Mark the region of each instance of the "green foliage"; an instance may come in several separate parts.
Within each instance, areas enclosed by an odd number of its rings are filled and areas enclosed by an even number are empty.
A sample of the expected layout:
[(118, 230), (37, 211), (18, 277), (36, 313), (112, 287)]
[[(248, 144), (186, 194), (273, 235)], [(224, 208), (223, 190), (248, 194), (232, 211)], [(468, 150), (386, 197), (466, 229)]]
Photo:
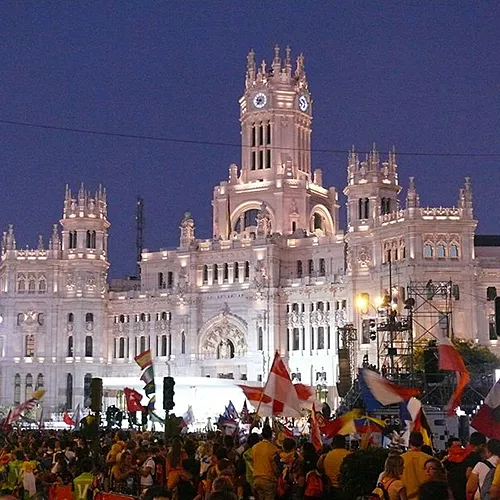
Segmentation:
[(494, 369), (500, 367), (500, 358), (490, 351), (488, 347), (476, 343), (470, 340), (455, 340), (454, 344), (459, 353), (462, 355), (467, 367), (471, 374), (488, 374), (492, 373)]
[(389, 450), (376, 447), (370, 447), (366, 449), (360, 449), (346, 457), (343, 462), (340, 473), (339, 482), (340, 487), (344, 494), (345, 500), (354, 500), (360, 496), (367, 495), (375, 488), (379, 474), (383, 471), (386, 458)]

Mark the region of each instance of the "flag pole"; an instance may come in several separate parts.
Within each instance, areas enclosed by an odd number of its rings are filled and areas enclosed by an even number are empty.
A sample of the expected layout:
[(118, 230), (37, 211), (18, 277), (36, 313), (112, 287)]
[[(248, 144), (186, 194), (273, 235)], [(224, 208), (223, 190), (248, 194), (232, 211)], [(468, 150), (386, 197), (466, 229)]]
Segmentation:
[(269, 381), (269, 376), (272, 371), (273, 368), (276, 361), (276, 358), (279, 357), (279, 352), (276, 350), (273, 362), (270, 369), (266, 382), (262, 390), (256, 410), (253, 421), (250, 428), (250, 429), (249, 433), (256, 425), (257, 418), (259, 417), (259, 412), (265, 392), (266, 389)]

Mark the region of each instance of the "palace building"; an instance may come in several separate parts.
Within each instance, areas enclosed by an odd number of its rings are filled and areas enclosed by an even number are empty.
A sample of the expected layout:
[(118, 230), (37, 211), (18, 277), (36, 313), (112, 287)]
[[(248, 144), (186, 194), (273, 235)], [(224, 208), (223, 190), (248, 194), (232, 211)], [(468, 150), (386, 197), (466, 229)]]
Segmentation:
[(94, 194), (82, 187), (76, 192), (66, 189), (60, 223), (54, 226), (48, 247), (41, 241), (36, 249), (18, 249), (12, 225), (3, 235), (0, 272), (0, 406), (21, 402), (41, 385), (48, 390), (43, 404), (52, 412), (89, 404), (91, 377), (102, 377), (108, 402), (126, 386), (142, 387), (134, 356), (150, 348), (154, 355), (156, 377), (175, 376), (181, 401), (190, 401), (193, 387), (206, 387), (206, 395), (235, 389), (235, 383), (258, 384), (265, 380), (276, 349), (284, 356), (294, 380), (316, 387), (318, 398), (330, 400), (347, 389), (357, 367), (368, 362), (391, 376), (409, 371), (412, 347), (422, 339), (442, 335), (475, 340), (499, 352), (494, 316), (496, 289), (500, 284), (500, 247), (495, 238), (476, 236), (471, 182), (468, 178), (457, 192), (456, 207), (422, 207), (414, 177), (399, 181), (396, 155), (392, 150), (382, 159), (375, 147), (361, 160), (354, 149), (347, 153), (346, 186), (341, 188), (347, 199), (347, 227), (341, 227), (339, 189), (323, 185), (322, 172), (311, 164), (313, 104), (302, 55), (292, 63), (289, 47), (281, 55), (278, 47), (270, 64), (256, 65), (254, 52), (248, 53), (244, 91), (240, 99), (241, 165), (230, 164), (227, 176), (213, 191), (213, 239), (197, 239), (194, 218), (187, 212), (181, 220), (178, 248), (142, 253), (140, 280), (117, 280), (109, 284), (107, 196), (101, 187)]

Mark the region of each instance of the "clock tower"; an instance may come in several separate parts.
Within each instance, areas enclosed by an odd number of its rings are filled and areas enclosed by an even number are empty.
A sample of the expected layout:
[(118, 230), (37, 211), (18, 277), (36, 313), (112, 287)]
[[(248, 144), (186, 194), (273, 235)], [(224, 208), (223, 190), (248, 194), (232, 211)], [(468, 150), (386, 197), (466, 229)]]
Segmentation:
[(311, 171), (312, 98), (309, 91), (302, 54), (292, 64), (290, 47), (285, 48), (285, 58), (280, 57), (280, 48), (276, 45), (271, 65), (263, 61), (257, 66), (253, 49), (247, 56), (244, 94), (240, 97), (241, 151), (241, 168), (234, 164), (229, 167), (229, 178), (214, 188), (214, 201), (213, 236), (218, 239), (244, 239), (268, 236), (272, 234), (333, 236), (338, 233), (338, 202), (336, 189), (323, 187), (321, 170)]
[(310, 153), (311, 137), (312, 103), (304, 68), (304, 58), (301, 54), (297, 59), (294, 71), (290, 57), (291, 49), (287, 46), (283, 62), (280, 56), (280, 50), (277, 45), (274, 50), (274, 59), (268, 69), (264, 60), (257, 68), (254, 51), (248, 53), (244, 95), (240, 98), (240, 113), (242, 144), (242, 174), (245, 181), (272, 179), (281, 174), (303, 179), (310, 179), (311, 171), (311, 157)]

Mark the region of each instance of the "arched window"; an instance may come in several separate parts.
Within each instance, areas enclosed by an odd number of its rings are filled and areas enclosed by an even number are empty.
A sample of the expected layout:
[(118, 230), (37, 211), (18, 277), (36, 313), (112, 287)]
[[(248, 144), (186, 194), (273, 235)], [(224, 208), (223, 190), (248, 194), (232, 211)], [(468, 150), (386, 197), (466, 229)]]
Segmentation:
[(161, 341), (160, 356), (164, 356), (163, 357), (167, 356), (167, 335), (165, 334), (161, 336)]
[(450, 244), (449, 253), (450, 258), (455, 259), (459, 258), (459, 247), (457, 243), (454, 242)]
[(41, 373), (39, 373), (37, 377), (37, 380), (35, 388), (37, 390), (43, 388), (44, 388), (44, 375)]
[(67, 319), (68, 323), (73, 323), (74, 321), (74, 314), (72, 313), (68, 313), (68, 317)]
[(91, 248), (91, 231), (87, 230), (86, 235), (86, 248)]
[(39, 282), (39, 286), (38, 289), (39, 293), (45, 293), (47, 288), (46, 280), (45, 279), (41, 279)]
[(31, 374), (27, 374), (25, 380), (25, 391), (26, 399), (28, 399), (30, 398), (33, 391), (33, 377)]
[(258, 329), (258, 350), (261, 351), (263, 350), (263, 328), (259, 326)]
[(446, 247), (444, 243), (438, 243), (437, 248), (437, 258), (440, 259), (444, 259), (446, 256)]
[(228, 263), (225, 263), (223, 267), (223, 280), (226, 281), (229, 279), (229, 267)]
[(71, 334), (68, 338), (67, 345), (67, 357), (73, 357), (74, 353), (73, 337)]
[(240, 263), (236, 262), (234, 264), (234, 281), (240, 280), (239, 279), (239, 264)]
[(186, 340), (185, 333), (186, 332), (182, 331), (181, 336), (181, 354), (186, 354)]
[(428, 242), (427, 241), (424, 245), (424, 250), (423, 255), (424, 253), (424, 258), (430, 259), (433, 258), (434, 253), (434, 249), (432, 243)]
[[(234, 228), (235, 232), (240, 233), (244, 231), (248, 228), (257, 228), (257, 218), (259, 211), (258, 209), (251, 209), (240, 215), (237, 220)], [(262, 161), (258, 168), (263, 168)], [(241, 226), (243, 221), (243, 227)]]
[(18, 284), (17, 289), (18, 293), (25, 293), (26, 289), (25, 279), (20, 279), (18, 282)]
[(250, 265), (249, 261), (246, 261), (245, 264), (245, 278), (247, 281), (250, 277)]
[(147, 321), (147, 317), (145, 313), (141, 313), (139, 317), (139, 319), (142, 323), (143, 322)]
[(318, 213), (314, 213), (313, 218), (313, 231), (317, 229), (323, 230), (323, 217)]
[(35, 293), (36, 289), (36, 283), (34, 279), (30, 279), (28, 285), (28, 293)]
[(92, 336), (87, 335), (85, 338), (85, 357), (93, 357), (93, 340)]
[(20, 405), (21, 397), (21, 376), (17, 373), (14, 378), (14, 404), (18, 405), (19, 403)]
[(96, 232), (94, 229), (91, 234), (91, 247), (92, 249), (96, 249)]
[(164, 276), (163, 272), (159, 272), (158, 275), (158, 288), (161, 289), (165, 289), (166, 285), (165, 281), (164, 280)]
[(88, 323), (90, 323), (94, 321), (94, 317), (93, 313), (87, 312), (89, 313), (86, 313), (85, 321)]
[(120, 323), (124, 323), (126, 322), (126, 318), (125, 315), (121, 314), (119, 317), (119, 321)]
[(140, 348), (139, 353), (142, 353), (146, 351), (147, 349), (146, 342), (146, 338), (145, 336), (141, 336), (140, 338), (139, 345)]
[(314, 261), (311, 259), (309, 259), (308, 262), (308, 272), (309, 276), (312, 276), (314, 272)]
[(90, 407), (91, 403), (91, 396), (92, 378), (92, 374), (88, 373), (86, 373), (84, 377), (84, 407)]
[(317, 334), (318, 334), (317, 349), (324, 349), (325, 347), (325, 342), (324, 327), (318, 327)]
[(119, 342), (119, 350), (118, 357), (123, 359), (124, 357), (125, 359), (125, 339), (124, 337), (120, 337)]
[(297, 276), (298, 278), (302, 278), (303, 274), (303, 269), (302, 262), (303, 261), (299, 260), (296, 262)]
[(66, 390), (66, 409), (71, 409), (73, 405), (73, 378), (72, 374), (68, 373), (67, 375)]
[(75, 231), (70, 231), (69, 234), (69, 249), (76, 249), (77, 247), (77, 232)]
[(320, 258), (319, 261), (319, 275), (321, 276), (325, 276), (326, 273), (325, 260), (324, 258)]
[(213, 282), (217, 282), (218, 280), (218, 264), (214, 264), (213, 267)]
[(203, 276), (202, 278), (204, 283), (207, 283), (208, 281), (208, 265), (204, 265), (203, 268)]

